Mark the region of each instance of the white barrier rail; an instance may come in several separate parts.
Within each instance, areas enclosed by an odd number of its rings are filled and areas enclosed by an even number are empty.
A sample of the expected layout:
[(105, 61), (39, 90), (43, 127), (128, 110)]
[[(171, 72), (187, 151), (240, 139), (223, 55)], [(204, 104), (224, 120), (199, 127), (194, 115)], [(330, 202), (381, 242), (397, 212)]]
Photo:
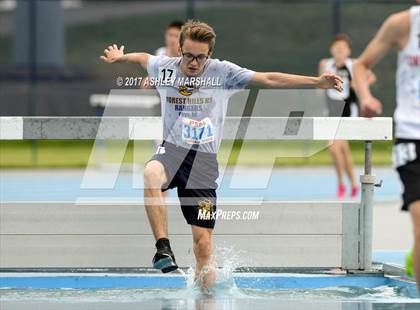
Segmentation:
[[(335, 254), (333, 261), (319, 262), (318, 266), (325, 265), (350, 269), (372, 270), (372, 212), (374, 187), (377, 186), (375, 177), (372, 173), (372, 141), (381, 140), (392, 140), (392, 118), (369, 118), (299, 117), (255, 117), (251, 118), (229, 117), (225, 122), (223, 139), (228, 140), (238, 139), (253, 140), (358, 140), (365, 141), (365, 166), (364, 173), (361, 177), (362, 191), (361, 202), (355, 208), (339, 207), (339, 215), (332, 221), (339, 221), (344, 218), (343, 224), (339, 230), (335, 232), (334, 243), (340, 250), (339, 255)], [(126, 139), (141, 140), (160, 139), (162, 130), (162, 120), (158, 117), (0, 117), (0, 140), (51, 139)], [(5, 250), (15, 249), (15, 237), (8, 235), (4, 240)], [(14, 212), (9, 205), (1, 204), (2, 218), (7, 220), (8, 212)], [(36, 239), (32, 240), (21, 240), (23, 248), (27, 242), (36, 244)], [(278, 245), (281, 238), (274, 242), (274, 246)], [(9, 260), (13, 266), (13, 257), (8, 257)], [(51, 247), (57, 241), (53, 237)], [(94, 237), (91, 241), (94, 243), (98, 241)], [(260, 240), (257, 234), (254, 240)], [(18, 210), (25, 207), (14, 207)], [(298, 227), (302, 223), (295, 222)], [(133, 238), (130, 242), (136, 242)], [(302, 244), (302, 250), (306, 245)], [(272, 262), (276, 261), (274, 256)], [(313, 244), (314, 240), (308, 243)]]
[[(327, 117), (227, 117), (224, 126), (223, 139), (228, 140), (236, 139), (255, 140), (361, 140), (365, 141), (386, 140), (392, 140), (392, 118), (349, 118)], [(162, 138), (162, 122), (160, 117), (0, 117), (0, 140), (42, 139), (120, 139), (149, 140)]]

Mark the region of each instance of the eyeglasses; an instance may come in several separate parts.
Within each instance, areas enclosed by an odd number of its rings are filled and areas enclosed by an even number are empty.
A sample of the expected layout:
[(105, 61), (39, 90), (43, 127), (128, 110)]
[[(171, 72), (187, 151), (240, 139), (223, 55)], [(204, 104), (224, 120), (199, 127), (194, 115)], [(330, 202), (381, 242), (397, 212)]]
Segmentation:
[(194, 55), (190, 53), (182, 53), (183, 60), (189, 63), (195, 60), (198, 62), (196, 63), (202, 64), (207, 60), (209, 56), (204, 54)]

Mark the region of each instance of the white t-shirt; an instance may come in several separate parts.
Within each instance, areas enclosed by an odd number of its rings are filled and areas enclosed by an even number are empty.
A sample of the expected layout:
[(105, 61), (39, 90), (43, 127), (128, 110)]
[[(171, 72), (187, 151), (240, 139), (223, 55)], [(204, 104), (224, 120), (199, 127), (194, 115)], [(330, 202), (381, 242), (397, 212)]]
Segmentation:
[(397, 99), (397, 106), (394, 114), (395, 128), (395, 136), (398, 138), (420, 140), (420, 6), (415, 6), (410, 9), (410, 31), (409, 40), (406, 47), (398, 53), (398, 67), (396, 77)]
[(163, 139), (169, 142), (185, 148), (191, 148), (194, 144), (194, 148), (202, 152), (217, 153), (221, 143), (224, 121), (230, 96), (238, 90), (245, 88), (253, 76), (254, 72), (227, 61), (211, 58), (207, 60), (202, 74), (196, 78), (186, 77), (180, 70), (181, 57), (172, 58), (165, 56), (150, 56), (147, 69), (150, 78), (166, 81), (166, 85), (155, 85), (161, 98), (163, 121)]

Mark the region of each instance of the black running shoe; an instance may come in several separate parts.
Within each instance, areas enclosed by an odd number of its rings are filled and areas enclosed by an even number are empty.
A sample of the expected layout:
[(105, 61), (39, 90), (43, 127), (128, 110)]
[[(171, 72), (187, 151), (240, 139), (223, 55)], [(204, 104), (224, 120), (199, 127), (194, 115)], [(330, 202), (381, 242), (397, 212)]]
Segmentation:
[(157, 251), (153, 259), (153, 267), (160, 270), (164, 273), (167, 273), (176, 270), (178, 267), (176, 263), (174, 255), (170, 247), (169, 240), (165, 238), (162, 238), (157, 241), (156, 245)]

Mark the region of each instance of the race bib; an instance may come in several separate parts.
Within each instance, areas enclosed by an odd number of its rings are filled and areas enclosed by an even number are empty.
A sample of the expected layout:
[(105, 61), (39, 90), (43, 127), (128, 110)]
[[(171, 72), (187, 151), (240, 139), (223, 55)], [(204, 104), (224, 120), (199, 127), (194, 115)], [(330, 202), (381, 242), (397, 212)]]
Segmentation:
[(183, 118), (182, 123), (183, 123), (182, 130), (182, 138), (185, 143), (190, 144), (203, 144), (208, 143), (214, 141), (214, 135), (213, 124), (209, 118), (205, 118), (199, 121), (186, 118)]
[(176, 72), (173, 68), (159, 67), (158, 70), (159, 70), (158, 74), (158, 78), (159, 82), (164, 84), (173, 85), (175, 81), (176, 77)]
[(401, 167), (409, 162), (414, 161), (417, 157), (416, 151), (416, 147), (415, 143), (400, 143), (393, 146), (393, 164), (395, 168)]

